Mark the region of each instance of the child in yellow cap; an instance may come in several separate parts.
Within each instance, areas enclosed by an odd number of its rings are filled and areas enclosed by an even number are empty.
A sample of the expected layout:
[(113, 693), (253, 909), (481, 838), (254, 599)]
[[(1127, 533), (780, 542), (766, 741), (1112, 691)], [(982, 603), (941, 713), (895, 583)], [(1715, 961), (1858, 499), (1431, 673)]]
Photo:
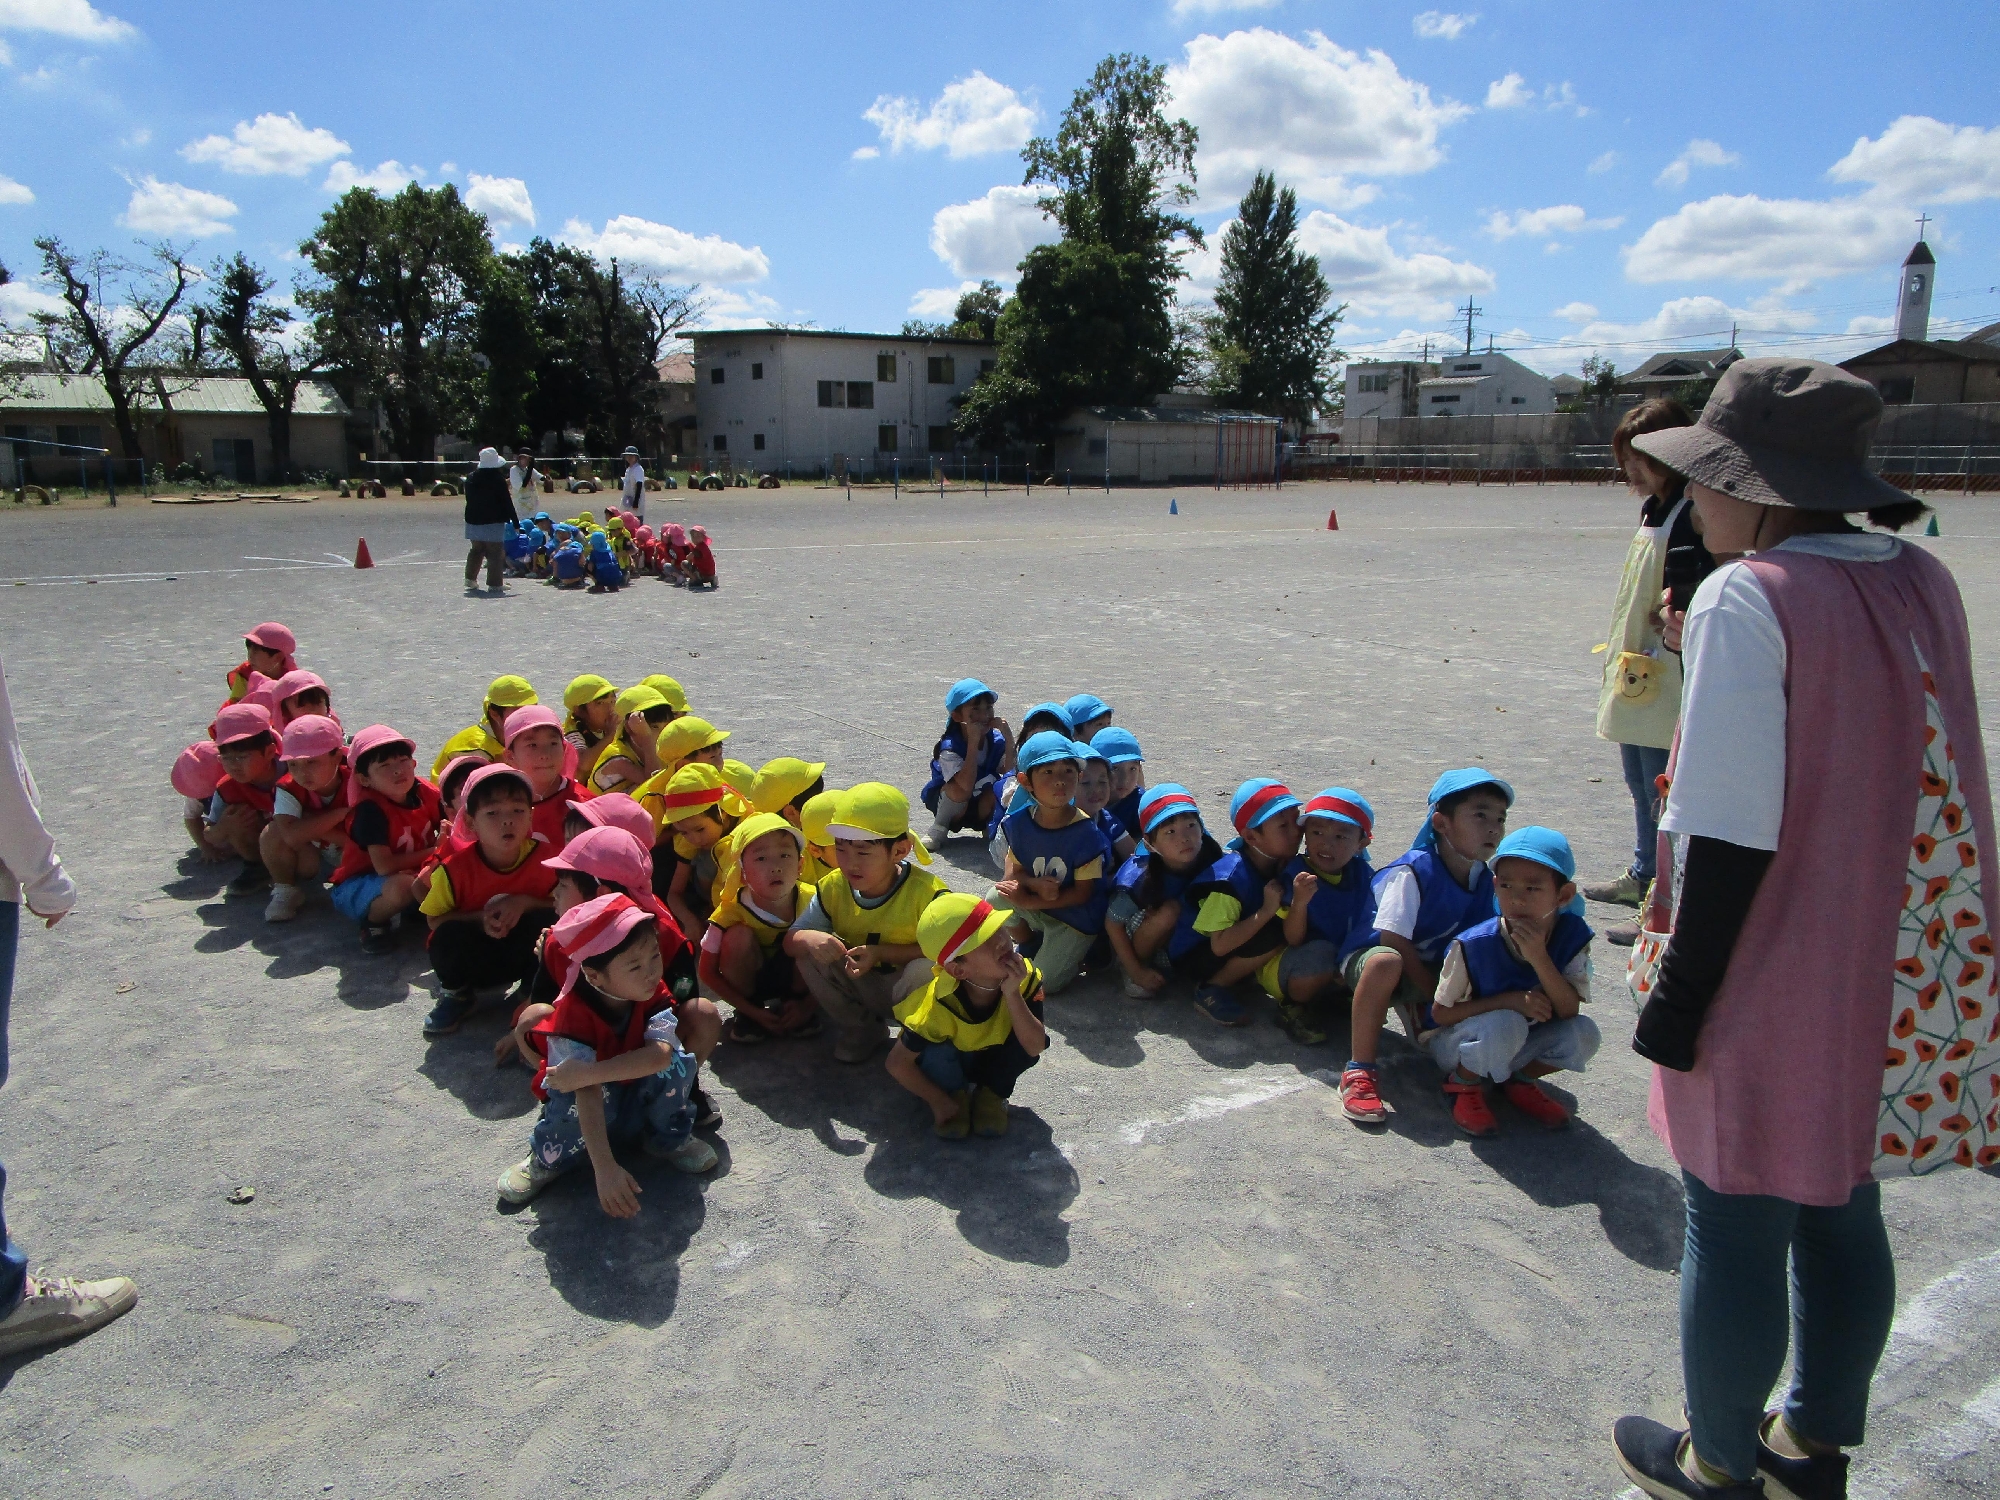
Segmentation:
[(895, 787), (871, 781), (838, 794), (830, 827), (838, 870), (819, 882), (813, 900), (785, 939), (785, 950), (798, 961), (809, 991), (838, 1030), (835, 1059), (853, 1064), (867, 1060), (887, 1037), (895, 1002), (930, 977), (917, 938), (917, 922), (930, 903), (948, 889), (936, 875), (908, 863), (913, 857), (927, 866), (930, 856), (909, 832), (909, 800)]
[(748, 1045), (776, 1036), (815, 1036), (820, 1029), (813, 1000), (799, 972), (797, 961), (783, 950), (783, 939), (798, 915), (808, 907), (816, 891), (798, 879), (804, 840), (802, 832), (776, 813), (757, 813), (744, 820), (730, 835), (731, 868), (701, 944), (698, 975), (710, 992), (736, 1010), (727, 1037)]
[(931, 964), (928, 981), (897, 1004), (894, 1013), (902, 1028), (886, 1064), (892, 1078), (931, 1107), (936, 1135), (946, 1139), (1003, 1135), (1008, 1127), (1008, 1102), (1021, 1074), (1036, 1063), (1047, 1044), (1040, 973), (1016, 949), (1006, 933), (1010, 914), (968, 894), (945, 893), (927, 905), (918, 922), (918, 945)]
[(757, 771), (748, 799), (755, 813), (778, 813), (795, 827), (801, 826), (801, 809), (807, 801), (823, 792), (825, 763), (807, 761), (792, 757), (779, 757), (768, 762)]
[[(721, 867), (717, 846), (733, 831), (741, 817), (741, 805), (716, 768), (699, 764), (684, 766), (669, 779), (659, 798), (662, 833), (671, 833), (672, 870), (663, 899), (686, 935), (697, 945), (701, 943), (713, 908)], [(655, 845), (656, 884), (662, 849)]]
[(837, 869), (829, 829), (837, 802), (838, 792), (822, 791), (799, 803), (799, 824), (805, 839), (805, 848), (801, 871), (801, 879), (814, 886)]
[(657, 751), (658, 734), (675, 716), (661, 693), (642, 683), (617, 695), (614, 707), (617, 727), (610, 743), (606, 745), (587, 782), (592, 794), (620, 791), (630, 792), (661, 769)]
[(643, 678), (640, 685), (652, 688), (659, 693), (673, 712), (673, 718), (690, 712), (688, 699), (680, 682), (667, 674), (652, 674)]
[(616, 700), (618, 690), (608, 679), (596, 674), (583, 674), (573, 679), (565, 688), (563, 699), (566, 716), (563, 726), (565, 736), (578, 750), (577, 779), (587, 785), (598, 762), (615, 737), (617, 728)]
[(476, 755), (488, 762), (497, 762), (505, 758), (503, 728), (506, 717), (516, 708), (539, 704), (536, 691), (527, 679), (517, 675), (507, 674), (495, 678), (486, 690), (480, 721), (462, 730), (446, 741), (433, 766), (433, 782), (437, 780), (453, 760), (465, 755)]

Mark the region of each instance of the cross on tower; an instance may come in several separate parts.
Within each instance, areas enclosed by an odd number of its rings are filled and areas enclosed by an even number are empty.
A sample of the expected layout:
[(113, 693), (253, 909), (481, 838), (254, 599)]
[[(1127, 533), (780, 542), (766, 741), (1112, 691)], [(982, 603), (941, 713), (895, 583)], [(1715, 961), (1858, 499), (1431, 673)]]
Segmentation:
[(1927, 213), (1922, 213), (1918, 220), (1920, 232), (1920, 242), (1926, 238), (1926, 230), (1928, 223), (1933, 221)]

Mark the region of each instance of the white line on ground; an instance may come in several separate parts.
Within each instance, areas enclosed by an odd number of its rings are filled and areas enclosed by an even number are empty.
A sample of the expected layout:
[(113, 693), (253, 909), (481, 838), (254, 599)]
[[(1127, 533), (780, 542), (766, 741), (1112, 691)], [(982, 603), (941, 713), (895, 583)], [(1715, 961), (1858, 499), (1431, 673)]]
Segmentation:
[(1307, 1076), (1289, 1075), (1253, 1081), (1229, 1094), (1196, 1096), (1166, 1119), (1144, 1119), (1125, 1124), (1118, 1132), (1121, 1141), (1130, 1147), (1142, 1144), (1150, 1132), (1179, 1124), (1203, 1122), (1306, 1089), (1315, 1082), (1325, 1083), (1333, 1076), (1323, 1070)]
[[(0, 586), (70, 586), (95, 582), (152, 582), (198, 576), (228, 576), (259, 572), (319, 570), (335, 566), (330, 564), (312, 563), (269, 567), (162, 569), (135, 573), (79, 575), (44, 575), (0, 580)], [(449, 565), (449, 558), (404, 562), (382, 562), (375, 564), (376, 568)]]

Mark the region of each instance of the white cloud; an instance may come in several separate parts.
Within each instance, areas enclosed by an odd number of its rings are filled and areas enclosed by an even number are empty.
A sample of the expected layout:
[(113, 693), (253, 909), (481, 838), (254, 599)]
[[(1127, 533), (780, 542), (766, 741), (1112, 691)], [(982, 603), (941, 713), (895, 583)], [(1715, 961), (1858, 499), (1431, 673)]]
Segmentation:
[(1896, 319), (1881, 315), (1857, 315), (1849, 320), (1846, 331), (1850, 336), (1874, 339), (1891, 332), (1896, 325)]
[(1554, 310), (1552, 316), (1567, 321), (1584, 324), (1595, 321), (1599, 316), (1599, 309), (1591, 304), (1579, 301), (1574, 301)]
[(1607, 151), (1592, 160), (1587, 169), (1590, 174), (1601, 174), (1611, 171), (1619, 164), (1620, 158), (1616, 151)]
[(486, 176), (478, 173), (472, 173), (464, 201), (469, 208), (487, 215), (490, 220), (502, 223), (535, 225), (536, 220), (534, 207), (524, 180), (518, 178)]
[(1497, 240), (1520, 235), (1547, 240), (1556, 235), (1608, 230), (1618, 228), (1624, 221), (1622, 216), (1591, 220), (1580, 206), (1567, 204), (1534, 210), (1519, 210), (1511, 216), (1504, 212), (1495, 212), (1490, 215), (1483, 231)]
[(1662, 170), (1655, 180), (1657, 186), (1681, 186), (1688, 181), (1692, 169), (1698, 167), (1718, 167), (1738, 164), (1742, 158), (1736, 153), (1728, 150), (1713, 140), (1698, 138), (1691, 140), (1679, 155)]
[(570, 219), (557, 239), (601, 258), (646, 267), (676, 280), (724, 284), (756, 282), (770, 275), (769, 259), (759, 247), (746, 247), (714, 235), (699, 237), (679, 229), (628, 214), (609, 218), (600, 232), (582, 220)]
[(3, 174), (0, 174), (0, 205), (28, 204), (35, 201), (35, 195), (29, 187)]
[(1503, 109), (1523, 107), (1533, 101), (1534, 93), (1519, 73), (1509, 72), (1501, 79), (1490, 84), (1485, 97), (1485, 106), (1490, 109)]
[[(1483, 267), (1428, 250), (1404, 255), (1391, 243), (1388, 229), (1357, 226), (1328, 212), (1315, 209), (1302, 220), (1296, 238), (1301, 251), (1315, 255), (1335, 300), (1349, 303), (1355, 317), (1447, 319), (1459, 297), (1490, 292), (1495, 284), (1492, 273)], [(1225, 225), (1209, 233), (1206, 251), (1190, 252), (1184, 260), (1194, 301), (1211, 294), (1220, 272), (1220, 252)]]
[(1362, 54), (1342, 48), (1315, 30), (1299, 40), (1258, 27), (1221, 38), (1205, 34), (1187, 42), (1184, 60), (1167, 71), (1174, 107), (1200, 130), (1199, 165), (1204, 199), (1216, 207), (1239, 196), (1259, 169), (1269, 169), (1308, 200), (1348, 208), (1372, 200), (1377, 189), (1349, 179), (1412, 175), (1429, 171), (1445, 159), (1438, 133), (1471, 111), (1455, 101), (1434, 99), (1426, 86), (1402, 75), (1390, 56), (1378, 50)]
[(871, 160), (879, 158), (881, 154), (879, 148), (872, 146), (862, 146), (851, 153), (851, 160)]
[(1185, 19), (1193, 16), (1270, 9), (1279, 5), (1282, 0), (1172, 0), (1170, 8), (1173, 16), (1178, 19)]
[(932, 249), (959, 277), (990, 277), (1011, 282), (1016, 276), (1018, 264), (1032, 247), (1059, 239), (1059, 231), (1037, 206), (1040, 190), (1031, 187), (1002, 185), (969, 202), (948, 205), (935, 213), (929, 240)]
[(119, 220), (124, 226), (142, 232), (170, 236), (206, 237), (229, 232), (231, 227), (226, 221), (238, 212), (238, 206), (227, 197), (174, 183), (165, 183), (148, 174), (136, 183), (126, 210)]
[(249, 121), (238, 121), (230, 136), (211, 135), (185, 145), (179, 153), (188, 161), (214, 163), (227, 172), (242, 175), (304, 175), (310, 168), (345, 154), (350, 146), (325, 128), (307, 128), (295, 113), (264, 113)]
[[(1551, 345), (1516, 350), (1516, 358), (1545, 371), (1574, 370), (1584, 354), (1603, 353), (1621, 370), (1635, 368), (1656, 351), (1676, 349), (1724, 347), (1729, 343), (1732, 324), (1737, 328), (1739, 345), (1749, 354), (1765, 347), (1773, 352), (1804, 347), (1816, 358), (1841, 357), (1822, 350), (1820, 338), (1810, 338), (1801, 346), (1800, 335), (1809, 335), (1817, 320), (1812, 312), (1787, 306), (1780, 297), (1765, 297), (1740, 308), (1711, 295), (1669, 299), (1651, 316), (1632, 323), (1595, 319)], [(1558, 315), (1569, 315), (1573, 309), (1565, 307)]]
[(138, 35), (137, 30), (129, 23), (96, 10), (87, 0), (0, 0), (0, 30), (40, 31), (87, 41), (126, 41)]
[(1420, 13), (1412, 19), (1413, 30), (1416, 36), (1427, 39), (1456, 40), (1479, 19), (1478, 14), (1447, 13), (1433, 10)]
[(1895, 193), (1902, 202), (1950, 203), (2000, 196), (2000, 128), (1956, 127), (1929, 117), (1903, 116), (1894, 121), (1878, 139), (1859, 138), (1852, 150), (1828, 171), (1834, 181), (1869, 183)]
[(1638, 282), (1727, 278), (1771, 278), (1796, 287), (1811, 279), (1868, 271), (1894, 262), (1910, 235), (1903, 208), (1893, 203), (1862, 198), (1830, 201), (1765, 199), (1752, 195), (1722, 195), (1685, 205), (1675, 213), (1653, 223), (1624, 253), (1626, 276)]
[(954, 315), (959, 300), (967, 293), (978, 289), (980, 283), (976, 280), (965, 280), (955, 287), (920, 289), (912, 298), (907, 311), (910, 316), (934, 320), (948, 320)]
[(704, 286), (700, 289), (706, 304), (699, 326), (706, 328), (761, 326), (777, 320), (784, 309), (774, 298), (745, 288), (716, 288)]
[(391, 158), (369, 171), (358, 169), (353, 162), (346, 160), (334, 161), (322, 185), (322, 190), (337, 195), (358, 187), (386, 194), (393, 194), (422, 175), (422, 167), (407, 166)]
[(1566, 80), (1558, 84), (1547, 86), (1543, 91), (1542, 97), (1546, 107), (1552, 110), (1566, 110), (1572, 112), (1580, 119), (1592, 113), (1591, 107), (1579, 103), (1573, 85)]
[(977, 71), (948, 85), (926, 111), (916, 99), (881, 94), (862, 116), (877, 127), (882, 143), (893, 154), (903, 151), (944, 149), (951, 158), (1018, 149), (1032, 136), (1038, 116), (1036, 110), (1013, 89)]
[(13, 61), (11, 50), (4, 41), (0, 39), (0, 66), (11, 66)]
[(130, 149), (143, 147), (151, 143), (153, 132), (149, 127), (139, 126), (119, 140), (120, 147)]

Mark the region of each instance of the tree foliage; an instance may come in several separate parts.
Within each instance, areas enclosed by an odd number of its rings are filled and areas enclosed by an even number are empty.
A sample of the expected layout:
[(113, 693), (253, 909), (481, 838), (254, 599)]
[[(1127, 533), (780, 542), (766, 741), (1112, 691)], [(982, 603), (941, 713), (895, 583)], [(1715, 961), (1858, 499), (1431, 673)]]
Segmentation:
[(196, 274), (187, 259), (167, 241), (149, 245), (145, 262), (130, 261), (101, 250), (80, 257), (52, 235), (33, 241), (43, 258), (44, 275), (59, 288), (64, 310), (33, 315), (54, 372), (95, 376), (105, 387), (124, 458), (142, 457), (135, 413), (161, 393), (146, 390), (143, 356), (152, 351), (185, 299)]
[(275, 283), (240, 251), (232, 259), (218, 262), (212, 272), (213, 290), (206, 304), (195, 307), (193, 359), (202, 361), (201, 332), (204, 328), (236, 374), (247, 381), (266, 414), (272, 470), (280, 481), (291, 476), (291, 420), (300, 386), (325, 368), (327, 355), (309, 333), (303, 338), (291, 337), (295, 316), (289, 307), (269, 297)]
[(1206, 321), (1210, 392), (1228, 404), (1302, 423), (1327, 401), (1331, 367), (1343, 357), (1333, 345), (1345, 305), (1329, 310), (1330, 292), (1316, 257), (1300, 253), (1296, 243), (1298, 217), (1295, 191), (1278, 188), (1271, 173), (1260, 171), (1240, 203), (1238, 215), (1225, 231), (1222, 244), (1222, 271), (1215, 298), (1216, 310)]

